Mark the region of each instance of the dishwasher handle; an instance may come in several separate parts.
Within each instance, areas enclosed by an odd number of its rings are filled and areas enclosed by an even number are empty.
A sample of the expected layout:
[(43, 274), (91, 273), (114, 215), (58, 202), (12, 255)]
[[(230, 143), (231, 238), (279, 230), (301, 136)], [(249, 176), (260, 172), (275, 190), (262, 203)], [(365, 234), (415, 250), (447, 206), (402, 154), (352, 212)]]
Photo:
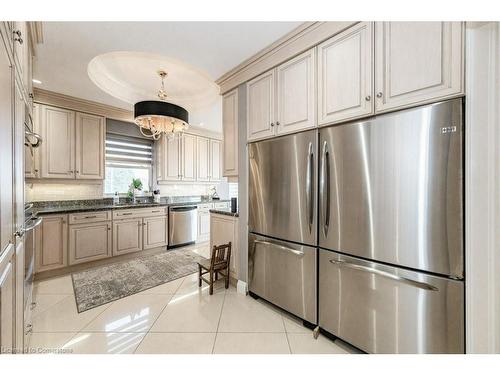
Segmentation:
[(192, 211), (197, 209), (197, 206), (184, 206), (180, 207), (171, 207), (170, 210), (172, 212), (183, 212)]

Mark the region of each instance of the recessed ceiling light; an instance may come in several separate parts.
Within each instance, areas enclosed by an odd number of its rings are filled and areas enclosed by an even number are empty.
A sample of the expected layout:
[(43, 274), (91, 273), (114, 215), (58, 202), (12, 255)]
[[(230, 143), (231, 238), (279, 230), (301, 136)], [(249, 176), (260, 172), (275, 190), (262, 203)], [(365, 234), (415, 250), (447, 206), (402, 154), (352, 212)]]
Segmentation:
[(32, 82), (36, 84), (42, 84), (42, 82), (40, 80), (36, 79), (32, 79)]

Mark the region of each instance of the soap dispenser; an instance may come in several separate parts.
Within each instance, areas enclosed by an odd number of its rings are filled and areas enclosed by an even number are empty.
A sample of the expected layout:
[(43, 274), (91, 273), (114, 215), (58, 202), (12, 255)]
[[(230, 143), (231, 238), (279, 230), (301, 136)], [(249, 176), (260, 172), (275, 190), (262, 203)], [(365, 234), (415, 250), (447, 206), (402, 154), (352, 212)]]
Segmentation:
[(113, 204), (115, 205), (119, 204), (119, 199), (118, 192), (115, 192), (115, 195), (113, 197)]

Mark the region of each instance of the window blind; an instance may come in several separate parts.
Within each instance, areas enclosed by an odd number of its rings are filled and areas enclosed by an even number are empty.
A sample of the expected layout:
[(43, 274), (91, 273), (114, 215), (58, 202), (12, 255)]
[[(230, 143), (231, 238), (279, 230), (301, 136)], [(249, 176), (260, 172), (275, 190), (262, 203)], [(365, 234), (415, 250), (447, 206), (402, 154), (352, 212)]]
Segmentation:
[(139, 139), (139, 138), (123, 136), (107, 133), (106, 138), (105, 156), (106, 158), (106, 166), (128, 168), (151, 168), (153, 163), (153, 157), (152, 153), (153, 147), (153, 142), (148, 140)]

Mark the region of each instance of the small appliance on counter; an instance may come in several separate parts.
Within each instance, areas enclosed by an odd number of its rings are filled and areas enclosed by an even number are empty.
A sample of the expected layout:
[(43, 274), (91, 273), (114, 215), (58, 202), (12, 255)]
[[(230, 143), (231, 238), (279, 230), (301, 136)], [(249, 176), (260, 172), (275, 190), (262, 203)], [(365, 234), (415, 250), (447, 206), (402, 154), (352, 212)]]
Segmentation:
[(160, 203), (161, 198), (160, 194), (160, 190), (158, 189), (159, 190), (154, 190), (153, 193), (154, 203)]
[(237, 211), (237, 199), (238, 198), (235, 197), (231, 198), (231, 211), (232, 213), (236, 213)]

